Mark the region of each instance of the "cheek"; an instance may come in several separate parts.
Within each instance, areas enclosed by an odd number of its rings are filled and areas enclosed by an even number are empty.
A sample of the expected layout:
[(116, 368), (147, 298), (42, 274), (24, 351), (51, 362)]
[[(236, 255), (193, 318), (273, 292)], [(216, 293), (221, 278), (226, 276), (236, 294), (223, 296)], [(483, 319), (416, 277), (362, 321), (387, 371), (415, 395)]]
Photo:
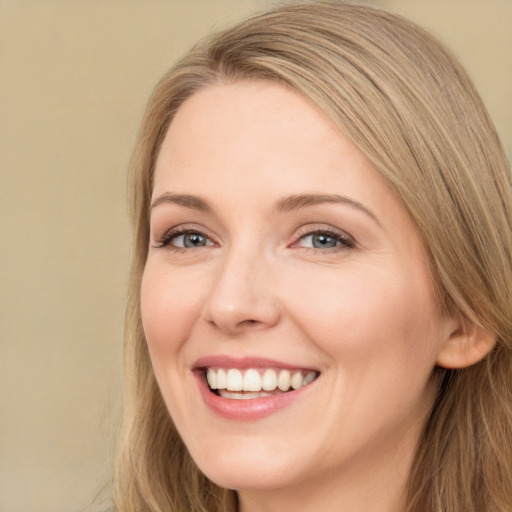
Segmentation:
[(437, 353), (437, 344), (441, 338), (435, 304), (428, 280), (406, 273), (363, 268), (346, 273), (335, 280), (322, 279), (318, 274), (314, 287), (305, 288), (296, 294), (297, 317), (301, 323), (301, 328), (320, 350), (329, 356), (328, 375), (333, 388), (331, 399), (324, 409), (325, 416), (332, 419), (331, 424), (340, 424), (344, 433), (354, 439), (365, 439), (369, 428), (378, 429), (385, 437), (402, 430), (404, 425), (409, 426), (423, 417), (433, 399), (432, 374)]
[(424, 366), (429, 372), (434, 363), (437, 347), (440, 337), (437, 310), (428, 277), (423, 270), (402, 268), (382, 264), (378, 266), (361, 266), (349, 268), (345, 271), (318, 273), (302, 285), (294, 294), (296, 320), (320, 348), (331, 356), (333, 365), (342, 361), (345, 368), (350, 367), (359, 372), (390, 372), (416, 365)]
[(162, 271), (148, 262), (141, 282), (141, 314), (144, 331), (154, 366), (157, 358), (174, 354), (185, 341), (200, 311), (200, 291), (193, 285), (194, 281), (182, 282), (179, 271), (174, 273)]

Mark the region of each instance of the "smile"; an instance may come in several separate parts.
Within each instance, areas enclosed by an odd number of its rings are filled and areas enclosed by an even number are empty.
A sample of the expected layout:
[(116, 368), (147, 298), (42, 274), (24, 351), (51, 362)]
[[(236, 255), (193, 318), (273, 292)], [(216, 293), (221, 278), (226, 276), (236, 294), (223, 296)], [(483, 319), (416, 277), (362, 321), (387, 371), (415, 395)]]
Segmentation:
[(225, 419), (245, 422), (259, 420), (287, 409), (297, 402), (314, 393), (315, 384), (319, 379), (321, 372), (315, 369), (267, 358), (246, 356), (240, 358), (218, 354), (200, 358), (192, 366), (199, 392), (204, 404), (216, 415)]
[(206, 368), (205, 374), (210, 390), (222, 398), (247, 400), (276, 395), (299, 389), (313, 382), (319, 375), (317, 371), (300, 369), (295, 370), (268, 368), (251, 368), (243, 370), (236, 368)]

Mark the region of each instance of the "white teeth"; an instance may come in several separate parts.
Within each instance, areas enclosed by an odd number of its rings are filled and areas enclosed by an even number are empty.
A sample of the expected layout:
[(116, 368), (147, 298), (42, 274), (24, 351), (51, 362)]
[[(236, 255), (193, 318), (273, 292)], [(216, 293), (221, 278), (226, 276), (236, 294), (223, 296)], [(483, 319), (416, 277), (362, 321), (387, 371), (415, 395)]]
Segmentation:
[(243, 377), (241, 371), (237, 369), (228, 369), (226, 377), (226, 389), (230, 391), (242, 391), (243, 387)]
[(267, 391), (271, 391), (277, 388), (277, 376), (275, 371), (271, 369), (267, 369), (264, 373), (262, 379), (262, 389)]
[(242, 393), (236, 392), (232, 392), (225, 390), (223, 390), (218, 393), (224, 398), (237, 399), (239, 400), (259, 398), (272, 395), (270, 393), (262, 391), (263, 392), (246, 392)]
[(290, 387), (291, 375), (289, 370), (282, 370), (279, 374), (277, 383), (280, 390), (284, 391), (288, 391)]
[(300, 372), (294, 372), (291, 378), (291, 387), (296, 390), (303, 386), (303, 380), (302, 373)]
[(219, 395), (225, 398), (231, 398), (235, 399), (244, 398), (257, 398), (277, 393), (286, 392), (292, 390), (296, 390), (313, 382), (319, 373), (312, 371), (298, 370), (292, 371), (285, 369), (278, 370), (271, 368), (263, 369), (248, 369), (244, 371), (234, 368), (229, 369), (217, 368), (209, 368), (206, 373), (206, 378), (211, 390), (218, 390)]
[(217, 372), (217, 382), (216, 380), (217, 389), (226, 389), (227, 384), (226, 381), (226, 373), (224, 369), (218, 369)]
[(209, 385), (211, 389), (217, 389), (217, 376), (214, 370), (210, 369), (209, 368), (207, 375), (207, 380)]
[(262, 390), (262, 379), (258, 371), (253, 369), (248, 369), (243, 377), (243, 390), (246, 391), (254, 391), (254, 392)]

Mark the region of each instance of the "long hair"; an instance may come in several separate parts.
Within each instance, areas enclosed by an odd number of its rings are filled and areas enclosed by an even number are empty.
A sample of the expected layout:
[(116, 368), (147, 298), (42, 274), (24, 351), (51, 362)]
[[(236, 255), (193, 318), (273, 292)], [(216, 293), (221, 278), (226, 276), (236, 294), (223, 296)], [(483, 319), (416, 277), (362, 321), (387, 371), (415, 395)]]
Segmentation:
[(153, 374), (140, 317), (139, 289), (148, 249), (148, 212), (155, 163), (163, 139), (177, 109), (195, 92), (217, 82), (262, 79), (282, 84), (303, 94), (324, 111), (344, 135), (351, 139), (384, 177), (414, 221), (426, 247), (439, 303), (444, 310), (464, 317), (492, 335), (497, 343), (488, 357), (471, 367), (457, 370), (435, 369), (439, 376), (439, 392), (419, 441), (407, 487), (407, 512), (508, 512), (512, 511), (512, 187), (508, 162), (490, 118), (465, 71), (445, 48), (412, 22), (380, 9), (351, 2), (323, 2), (287, 3), (201, 42), (187, 54), (161, 79), (149, 101), (131, 163), (129, 197), (135, 241), (126, 324), (125, 365), (125, 414), (119, 443), (115, 481), (117, 507), (120, 512), (236, 511), (236, 493), (218, 487), (199, 472), (178, 435), (162, 399)]

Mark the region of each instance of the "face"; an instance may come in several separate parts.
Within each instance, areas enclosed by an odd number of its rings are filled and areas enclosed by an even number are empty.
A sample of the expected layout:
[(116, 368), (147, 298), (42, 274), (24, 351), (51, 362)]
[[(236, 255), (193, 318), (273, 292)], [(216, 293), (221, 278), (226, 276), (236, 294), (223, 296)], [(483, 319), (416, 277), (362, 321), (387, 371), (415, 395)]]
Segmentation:
[(217, 484), (247, 492), (300, 489), (314, 481), (317, 489), (331, 480), (341, 482), (372, 474), (395, 475), (406, 466), (435, 391), (431, 377), (438, 352), (453, 327), (437, 308), (426, 257), (414, 226), (401, 204), (363, 154), (329, 122), (323, 113), (297, 93), (264, 81), (213, 85), (195, 94), (180, 108), (167, 133), (157, 161), (151, 211), (149, 252), (141, 289), (143, 323), (156, 378), (175, 425), (199, 468)]

